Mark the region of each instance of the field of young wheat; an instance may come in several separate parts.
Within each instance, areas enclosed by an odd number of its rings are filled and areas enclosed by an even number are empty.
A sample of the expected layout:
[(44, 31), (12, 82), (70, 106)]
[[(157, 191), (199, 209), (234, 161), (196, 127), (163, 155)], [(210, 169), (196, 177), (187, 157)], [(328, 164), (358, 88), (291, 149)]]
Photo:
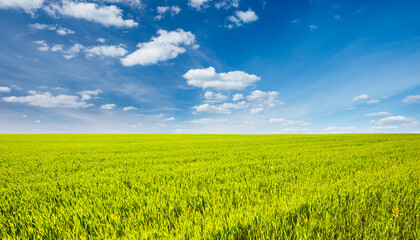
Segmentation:
[(0, 239), (83, 239), (92, 238), (111, 239), (115, 238), (136, 239), (359, 239), (420, 239), (420, 134), (379, 134), (375, 135), (0, 135)]

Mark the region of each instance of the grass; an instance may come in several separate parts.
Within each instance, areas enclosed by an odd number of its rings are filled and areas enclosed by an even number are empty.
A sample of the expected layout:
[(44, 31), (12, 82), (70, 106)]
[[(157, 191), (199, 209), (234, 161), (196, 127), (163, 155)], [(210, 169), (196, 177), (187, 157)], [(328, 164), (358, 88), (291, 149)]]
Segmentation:
[(420, 134), (377, 134), (373, 135), (0, 135), (0, 239), (117, 239), (371, 239), (420, 239), (420, 187)]

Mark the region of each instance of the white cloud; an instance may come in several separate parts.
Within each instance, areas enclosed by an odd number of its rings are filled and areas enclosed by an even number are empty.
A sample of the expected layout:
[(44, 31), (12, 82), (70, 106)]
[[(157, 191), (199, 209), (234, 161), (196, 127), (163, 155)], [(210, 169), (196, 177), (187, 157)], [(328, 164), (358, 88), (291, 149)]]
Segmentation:
[(376, 104), (380, 102), (378, 99), (372, 99), (370, 100), (369, 100), (365, 103), (370, 104)]
[(358, 129), (355, 127), (328, 127), (323, 130), (335, 133), (350, 133), (355, 131)]
[(62, 52), (63, 50), (64, 45), (56, 44), (54, 44), (51, 48), (50, 50), (54, 52)]
[(250, 114), (253, 115), (259, 114), (263, 112), (264, 110), (264, 108), (262, 107), (258, 107), (254, 108), (251, 108), (250, 110)]
[[(240, 26), (244, 24), (244, 23), (248, 23), (253, 22), (258, 20), (258, 16), (255, 13), (255, 12), (250, 9), (247, 10), (249, 11), (235, 11), (235, 15), (230, 16), (226, 19), (231, 22), (235, 25), (238, 26)], [(232, 24), (230, 24), (224, 27), (231, 28), (234, 26)]]
[(282, 131), (287, 132), (302, 132), (310, 130), (307, 128), (291, 127), (288, 127), (290, 128), (283, 128)]
[(38, 124), (42, 122), (40, 120), (36, 120), (35, 119), (34, 123)]
[(402, 101), (402, 102), (407, 104), (420, 103), (420, 95), (412, 95), (405, 97)]
[(104, 26), (108, 27), (112, 26), (119, 27), (134, 27), (138, 26), (138, 23), (130, 19), (125, 21), (122, 17), (122, 10), (114, 5), (108, 6), (100, 6), (94, 3), (76, 2), (72, 2), (64, 0), (61, 5), (55, 3), (48, 6), (44, 8), (46, 12), (51, 15), (55, 15), (60, 14), (66, 17), (72, 17), (102, 24)]
[(138, 110), (138, 108), (131, 106), (127, 107), (123, 107), (123, 111), (137, 110)]
[(290, 22), (292, 23), (297, 23), (301, 21), (301, 19), (295, 19)]
[(381, 125), (414, 125), (418, 123), (414, 118), (409, 118), (402, 116), (392, 116), (390, 117), (386, 117), (381, 119), (376, 122), (376, 124)]
[(66, 51), (65, 51), (63, 56), (65, 57), (63, 58), (70, 59), (76, 56), (76, 54), (80, 53), (85, 47), (82, 44), (76, 43), (75, 44)]
[(223, 102), (227, 100), (228, 98), (228, 97), (220, 93), (214, 93), (210, 91), (206, 91), (203, 97), (204, 98), (206, 102), (212, 103), (217, 102)]
[(138, 46), (139, 49), (132, 53), (121, 59), (121, 63), (125, 66), (142, 65), (149, 65), (175, 58), (180, 54), (185, 53), (186, 49), (180, 46), (191, 46), (196, 49), (199, 46), (194, 43), (196, 42), (195, 35), (190, 32), (186, 32), (181, 29), (176, 29), (178, 30), (169, 32), (164, 30), (158, 30), (157, 32), (158, 36), (152, 38), (150, 42), (143, 43), (139, 43)]
[(206, 8), (208, 7), (207, 3), (213, 0), (189, 0), (188, 3), (189, 6), (196, 9), (197, 10), (201, 10), (202, 8)]
[(297, 120), (290, 120), (282, 118), (271, 118), (269, 121), (269, 123), (279, 123), (285, 126), (289, 126), (302, 125), (308, 125), (310, 124), (303, 122), (305, 121)]
[(210, 67), (205, 69), (192, 69), (183, 75), (184, 78), (187, 79), (187, 84), (191, 86), (199, 87), (204, 89), (207, 88), (214, 88), (220, 90), (240, 90), (252, 85), (261, 78), (255, 75), (251, 75), (246, 73), (242, 71), (235, 71), (224, 73), (217, 73), (213, 67)]
[(39, 51), (48, 51), (49, 49), (49, 47), (45, 40), (38, 40), (40, 41), (35, 41), (33, 42), (40, 45), (38, 48)]
[(232, 98), (233, 101), (238, 101), (243, 99), (244, 98), (243, 94), (241, 94), (237, 93), (239, 94), (234, 94)]
[(6, 9), (11, 8), (19, 8), (29, 13), (32, 13), (41, 7), (42, 7), (44, 0), (0, 0), (0, 8)]
[(309, 27), (310, 31), (314, 31), (314, 30), (318, 29), (318, 27), (314, 25), (309, 25)]
[(225, 103), (218, 105), (213, 105), (206, 103), (201, 105), (195, 106), (191, 109), (193, 109), (197, 112), (219, 113), (226, 114), (231, 114), (232, 110), (234, 110), (243, 109), (248, 107), (247, 103), (244, 101), (240, 101), (242, 102), (234, 103)]
[(100, 108), (106, 110), (111, 110), (115, 108), (116, 106), (116, 104), (103, 104), (105, 105), (101, 105)]
[(361, 94), (363, 95), (356, 96), (351, 100), (353, 101), (365, 100), (369, 99), (369, 96), (365, 94)]
[(177, 119), (174, 117), (170, 117), (163, 120), (168, 121), (173, 121)]
[(121, 45), (117, 46), (113, 45), (108, 45), (110, 46), (98, 46), (90, 47), (85, 49), (86, 55), (86, 57), (91, 57), (95, 56), (104, 57), (121, 57), (126, 55), (127, 54), (127, 50), (122, 47)]
[(86, 108), (94, 104), (89, 104), (84, 101), (77, 96), (69, 95), (60, 95), (54, 96), (49, 92), (39, 93), (35, 91), (29, 91), (27, 92), (31, 95), (19, 97), (14, 96), (6, 97), (2, 97), (3, 101), (15, 103), (24, 103), (32, 106), (36, 106), (48, 108), (52, 108), (56, 107), (61, 108)]
[(73, 34), (76, 32), (72, 30), (67, 28), (62, 27), (58, 27), (56, 31), (58, 33), (56, 34), (62, 35)]
[(141, 0), (102, 0), (102, 2), (104, 2), (120, 4), (126, 5), (132, 8), (136, 9), (140, 9), (144, 6), (143, 5)]
[(40, 30), (45, 30), (56, 31), (57, 34), (62, 35), (73, 34), (76, 32), (72, 30), (67, 28), (58, 26), (43, 24), (36, 23), (34, 24), (29, 24), (30, 27)]
[(81, 95), (81, 99), (84, 100), (89, 100), (93, 97), (91, 96), (96, 96), (103, 91), (100, 90), (98, 89), (94, 90), (84, 90), (77, 93)]
[(182, 9), (177, 6), (158, 6), (157, 9), (158, 15), (153, 19), (158, 20), (164, 18), (165, 14), (168, 12), (173, 16), (177, 15), (181, 10)]
[(232, 7), (237, 8), (238, 8), (239, 4), (239, 0), (222, 0), (220, 1), (215, 3), (215, 7), (218, 9), (225, 8), (223, 9), (228, 9)]
[(366, 116), (381, 117), (393, 115), (387, 112), (377, 112), (375, 113), (370, 113), (363, 115)]
[(265, 92), (258, 90), (256, 90), (252, 92), (251, 93), (247, 98), (249, 101), (267, 105), (269, 107), (274, 107), (277, 103), (280, 104), (284, 104), (283, 102), (279, 102), (277, 99), (277, 98), (279, 94), (277, 91), (271, 91)]
[(11, 88), (7, 87), (0, 87), (0, 92), (6, 93), (11, 92)]
[(396, 126), (373, 126), (368, 130), (371, 131), (376, 131), (391, 130), (395, 130), (399, 128)]
[(215, 123), (219, 123), (226, 122), (226, 119), (216, 119), (206, 118), (202, 118), (200, 119), (196, 119), (189, 121), (189, 123), (198, 124), (204, 124)]
[(106, 41), (106, 39), (102, 38), (97, 38), (97, 41), (101, 43), (105, 43)]

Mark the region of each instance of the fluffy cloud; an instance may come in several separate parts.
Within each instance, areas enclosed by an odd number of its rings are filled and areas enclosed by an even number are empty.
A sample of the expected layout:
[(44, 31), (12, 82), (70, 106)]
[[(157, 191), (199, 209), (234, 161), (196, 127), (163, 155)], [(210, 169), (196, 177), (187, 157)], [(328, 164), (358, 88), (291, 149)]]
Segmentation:
[(189, 6), (195, 8), (197, 10), (202, 10), (200, 9), (204, 8), (208, 7), (207, 3), (213, 0), (189, 0), (188, 3)]
[(174, 121), (177, 119), (174, 117), (170, 117), (163, 120), (167, 121)]
[(26, 96), (18, 97), (14, 96), (6, 97), (1, 98), (6, 102), (19, 103), (29, 104), (28, 105), (48, 108), (52, 108), (56, 107), (61, 108), (86, 108), (94, 105), (87, 103), (83, 100), (78, 97), (80, 96), (66, 95), (60, 95), (54, 96), (49, 92), (39, 93), (35, 91), (29, 91), (30, 95)]
[(228, 97), (220, 93), (214, 93), (210, 91), (206, 91), (203, 97), (204, 98), (206, 102), (211, 102), (209, 103), (216, 102), (222, 102), (227, 100), (228, 98)]
[(54, 16), (58, 14), (67, 17), (72, 17), (102, 24), (104, 26), (108, 27), (112, 26), (119, 27), (134, 27), (138, 26), (138, 23), (130, 19), (125, 21), (122, 17), (122, 10), (117, 7), (113, 5), (109, 6), (100, 6), (94, 3), (76, 2), (72, 2), (64, 0), (61, 5), (57, 4), (52, 4), (44, 8), (47, 13)]
[(158, 20), (159, 20), (163, 18), (167, 12), (171, 13), (172, 16), (174, 16), (180, 12), (181, 10), (182, 9), (177, 6), (158, 6), (157, 9), (158, 15), (153, 19)]
[(413, 118), (409, 118), (402, 116), (392, 116), (390, 117), (386, 117), (381, 119), (376, 122), (376, 124), (381, 125), (413, 125), (419, 123)]
[(103, 104), (105, 105), (101, 105), (100, 108), (106, 110), (111, 110), (115, 108), (116, 106), (116, 104)]
[(8, 87), (0, 87), (0, 92), (4, 92), (5, 93), (11, 92), (11, 89)]
[(211, 67), (204, 69), (194, 69), (190, 70), (182, 76), (187, 80), (187, 84), (193, 86), (203, 88), (214, 88), (220, 90), (240, 90), (252, 85), (261, 78), (255, 75), (251, 75), (246, 73), (242, 71), (235, 71), (224, 73), (217, 73), (213, 67)]
[(49, 47), (45, 40), (38, 40), (40, 41), (35, 41), (33, 42), (41, 46), (38, 47), (39, 52), (40, 51), (48, 51), (49, 49)]
[(67, 28), (51, 25), (35, 23), (36, 24), (30, 24), (29, 26), (36, 29), (41, 30), (45, 30), (56, 31), (57, 34), (62, 35), (73, 34), (76, 32), (72, 30)]
[(86, 57), (91, 57), (95, 56), (104, 57), (121, 57), (126, 55), (128, 50), (124, 49), (121, 45), (117, 46), (111, 45), (109, 46), (96, 46), (85, 49), (86, 55)]
[(277, 99), (279, 93), (275, 91), (264, 92), (259, 90), (256, 90), (252, 92), (251, 93), (247, 98), (249, 101), (258, 103), (259, 104), (263, 104), (269, 106), (267, 107), (272, 107), (276, 105), (276, 103), (283, 104), (285, 104), (283, 102), (279, 102)]
[(239, 4), (239, 0), (223, 0), (215, 3), (215, 7), (218, 9), (223, 8), (228, 9), (232, 7), (237, 8), (238, 8)]
[(377, 112), (375, 113), (370, 113), (363, 115), (365, 116), (380, 117), (388, 116), (393, 115), (387, 112)]
[(113, 3), (117, 4), (121, 4), (129, 6), (132, 8), (139, 9), (143, 7), (142, 1), (140, 0), (102, 0), (103, 3), (104, 2)]
[(194, 43), (196, 42), (195, 35), (190, 32), (186, 32), (181, 29), (176, 29), (178, 30), (169, 32), (164, 30), (158, 30), (157, 32), (158, 36), (152, 38), (150, 42), (143, 43), (139, 43), (138, 46), (139, 49), (132, 53), (121, 59), (121, 63), (125, 66), (142, 65), (149, 65), (175, 58), (180, 54), (186, 52), (186, 49), (181, 45), (187, 46), (191, 46), (196, 49), (199, 46)]
[(283, 128), (282, 131), (285, 132), (302, 132), (310, 130), (307, 128), (291, 127), (288, 127), (290, 128)]
[(191, 109), (193, 109), (197, 112), (219, 113), (226, 114), (231, 114), (232, 110), (234, 110), (243, 109), (248, 107), (247, 103), (244, 101), (240, 101), (242, 102), (234, 103), (225, 103), (218, 105), (213, 105), (206, 103), (201, 105), (195, 106)]
[(243, 99), (245, 97), (241, 94), (234, 94), (232, 98), (233, 101), (238, 101)]
[(66, 51), (65, 51), (63, 56), (65, 57), (63, 58), (70, 59), (74, 57), (85, 48), (82, 44), (76, 43), (75, 44)]
[(282, 118), (271, 118), (269, 121), (269, 123), (279, 123), (285, 126), (303, 125), (308, 125), (310, 124), (303, 122), (305, 121), (297, 120), (290, 120)]
[(255, 13), (255, 12), (250, 9), (247, 11), (236, 11), (234, 15), (228, 17), (227, 20), (231, 22), (232, 23), (227, 25), (224, 27), (230, 28), (230, 29), (234, 27), (234, 25), (239, 26), (243, 25), (244, 23), (248, 23), (253, 22), (258, 20), (258, 17)]
[(123, 111), (137, 110), (138, 110), (138, 108), (130, 106), (128, 107), (123, 107)]
[(412, 95), (405, 97), (402, 101), (402, 102), (407, 104), (420, 103), (420, 95)]
[(365, 94), (361, 94), (363, 95), (356, 96), (351, 100), (353, 101), (365, 100), (369, 99), (369, 96)]
[(19, 8), (29, 13), (33, 13), (36, 10), (42, 7), (44, 0), (0, 0), (0, 8), (5, 8), (3, 9), (12, 8)]

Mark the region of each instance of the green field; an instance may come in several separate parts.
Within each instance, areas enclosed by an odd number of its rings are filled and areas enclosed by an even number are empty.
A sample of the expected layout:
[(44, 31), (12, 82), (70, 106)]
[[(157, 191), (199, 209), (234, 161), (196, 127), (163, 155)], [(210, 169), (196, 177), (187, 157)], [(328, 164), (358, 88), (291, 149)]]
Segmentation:
[(355, 135), (0, 135), (0, 239), (110, 239), (114, 238), (137, 239), (420, 239), (420, 134), (393, 134)]

